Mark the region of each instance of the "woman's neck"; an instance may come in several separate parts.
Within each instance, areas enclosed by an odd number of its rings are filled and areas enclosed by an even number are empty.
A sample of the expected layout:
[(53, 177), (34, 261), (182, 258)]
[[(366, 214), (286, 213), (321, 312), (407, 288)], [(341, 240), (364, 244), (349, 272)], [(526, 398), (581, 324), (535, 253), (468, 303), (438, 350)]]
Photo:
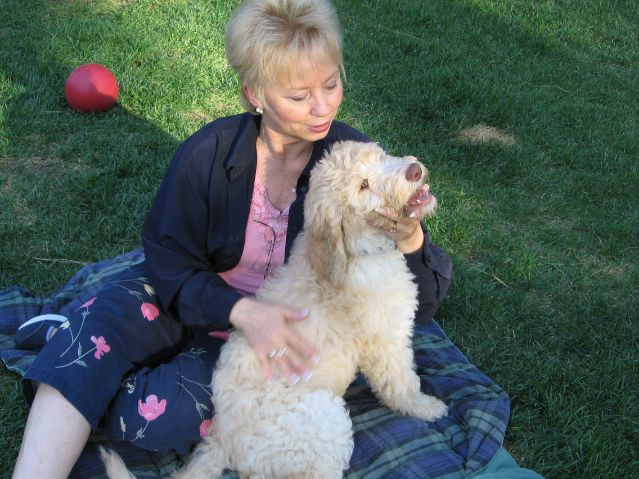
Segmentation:
[(310, 158), (314, 143), (302, 140), (284, 141), (281, 136), (269, 131), (263, 124), (260, 129), (260, 139), (268, 155), (281, 162), (290, 163), (301, 163), (306, 164)]
[(297, 180), (309, 161), (314, 145), (310, 142), (298, 141), (286, 143), (271, 140), (271, 136), (262, 127), (257, 144), (257, 171), (266, 189), (268, 199), (274, 207), (280, 211), (284, 211), (295, 199), (297, 194), (296, 188)]

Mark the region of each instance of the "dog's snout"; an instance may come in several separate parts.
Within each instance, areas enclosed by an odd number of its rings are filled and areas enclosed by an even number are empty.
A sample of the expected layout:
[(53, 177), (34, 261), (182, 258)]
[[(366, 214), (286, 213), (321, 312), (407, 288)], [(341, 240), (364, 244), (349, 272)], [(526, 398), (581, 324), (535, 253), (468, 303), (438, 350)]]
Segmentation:
[(423, 172), (420, 163), (411, 163), (408, 167), (406, 171), (406, 179), (411, 182), (416, 182), (421, 180)]

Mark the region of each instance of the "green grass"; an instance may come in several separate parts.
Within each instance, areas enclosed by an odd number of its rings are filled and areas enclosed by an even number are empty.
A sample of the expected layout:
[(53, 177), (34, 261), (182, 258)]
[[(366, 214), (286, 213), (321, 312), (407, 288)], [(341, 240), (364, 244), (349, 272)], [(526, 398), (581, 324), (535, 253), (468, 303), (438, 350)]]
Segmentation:
[[(429, 166), (441, 208), (429, 223), (434, 241), (449, 251), (455, 262), (454, 283), (437, 319), (462, 351), (511, 395), (513, 412), (505, 445), (521, 463), (551, 478), (625, 478), (639, 475), (639, 267), (639, 139), (637, 79), (639, 75), (639, 5), (636, 1), (488, 0), (337, 0), (344, 31), (347, 74), (346, 97), (340, 116), (397, 154), (415, 154)], [(225, 65), (222, 40), (224, 23), (235, 2), (219, 0), (107, 1), (31, 1), (4, 0), (0, 5), (0, 288), (19, 283), (42, 295), (62, 284), (79, 266), (139, 247), (140, 225), (172, 152), (181, 140), (212, 118), (239, 112), (238, 82)], [(110, 66), (121, 83), (119, 106), (104, 114), (84, 115), (69, 110), (64, 98), (64, 79), (75, 66), (90, 61)], [(8, 478), (17, 453), (26, 411), (15, 375), (0, 373), (0, 469)], [(463, 136), (477, 124), (495, 128), (503, 136), (475, 143)]]

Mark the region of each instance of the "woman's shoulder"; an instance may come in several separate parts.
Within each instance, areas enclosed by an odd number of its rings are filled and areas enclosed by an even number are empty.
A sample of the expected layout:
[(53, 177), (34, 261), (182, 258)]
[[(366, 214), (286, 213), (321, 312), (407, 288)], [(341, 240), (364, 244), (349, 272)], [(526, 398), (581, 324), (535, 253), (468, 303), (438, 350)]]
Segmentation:
[(255, 123), (254, 116), (249, 113), (240, 114), (218, 118), (206, 124), (194, 133), (185, 139), (181, 145), (182, 148), (198, 148), (210, 146), (221, 147), (234, 143), (239, 135), (251, 133), (256, 134), (257, 131)]
[[(236, 161), (238, 156), (242, 158), (251, 156), (249, 151), (244, 151), (248, 145), (254, 145), (257, 137), (257, 129), (254, 116), (249, 113), (245, 113), (216, 119), (208, 123), (184, 140), (179, 146), (175, 153), (172, 161), (174, 168), (182, 169), (197, 166), (196, 169), (209, 168), (220, 159), (227, 161), (230, 156)], [(231, 150), (238, 150), (243, 150), (231, 155)]]
[(343, 122), (335, 120), (333, 123), (325, 140), (330, 144), (340, 141), (345, 141), (349, 140), (353, 141), (372, 142), (372, 140), (366, 135), (357, 129)]

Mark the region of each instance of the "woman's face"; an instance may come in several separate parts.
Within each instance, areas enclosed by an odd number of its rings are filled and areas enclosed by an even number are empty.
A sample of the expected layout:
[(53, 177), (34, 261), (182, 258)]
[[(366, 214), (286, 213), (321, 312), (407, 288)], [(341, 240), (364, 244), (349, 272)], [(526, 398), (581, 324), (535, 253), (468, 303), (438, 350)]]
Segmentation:
[(263, 117), (264, 126), (269, 129), (269, 133), (271, 137), (278, 135), (281, 142), (287, 142), (300, 140), (313, 142), (325, 137), (336, 115), (342, 100), (343, 92), (339, 65), (329, 61), (321, 61), (311, 56), (302, 59), (293, 69), (288, 77), (279, 82), (264, 89), (264, 97), (265, 103)]

